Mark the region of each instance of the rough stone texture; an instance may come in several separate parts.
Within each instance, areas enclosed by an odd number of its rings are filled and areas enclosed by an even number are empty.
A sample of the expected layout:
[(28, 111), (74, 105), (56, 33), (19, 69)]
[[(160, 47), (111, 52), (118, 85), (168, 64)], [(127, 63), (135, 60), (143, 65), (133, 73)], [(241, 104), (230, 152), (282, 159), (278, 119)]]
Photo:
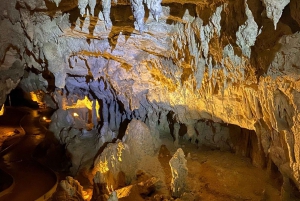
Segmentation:
[(118, 201), (118, 199), (116, 191), (113, 191), (110, 196), (109, 195), (108, 201)]
[[(147, 133), (154, 137), (153, 147), (157, 148), (157, 136), (170, 132), (169, 126), (175, 122), (188, 128), (185, 138), (193, 141), (197, 138), (203, 139), (196, 135), (195, 122), (201, 119), (208, 119), (215, 122), (228, 123), (256, 131), (258, 138), (258, 144), (262, 147), (264, 154), (274, 162), (284, 177), (289, 178), (300, 188), (299, 127), (300, 123), (299, 110), (299, 65), (300, 41), (299, 27), (284, 20), (291, 17), (299, 23), (298, 11), (299, 6), (297, 1), (291, 0), (290, 13), (285, 8), (289, 1), (263, 1), (266, 8), (267, 17), (272, 19), (277, 30), (262, 13), (263, 9), (260, 4), (251, 0), (245, 2), (221, 0), (209, 1), (180, 1), (182, 7), (178, 13), (169, 0), (161, 7), (160, 1), (145, 1), (152, 15), (145, 19), (142, 1), (136, 0), (118, 2), (133, 7), (133, 18), (131, 12), (110, 12), (119, 8), (109, 1), (102, 1), (102, 15), (99, 10), (101, 6), (92, 1), (54, 1), (53, 6), (41, 0), (9, 1), (1, 0), (0, 17), (0, 106), (4, 103), (7, 95), (20, 81), (23, 76), (22, 87), (28, 91), (43, 90), (47, 100), (51, 96), (58, 109), (52, 118), (50, 128), (61, 142), (67, 144), (73, 156), (73, 172), (77, 172), (80, 168), (91, 164), (100, 147), (118, 137), (120, 128), (133, 119), (143, 122), (149, 127)], [(122, 145), (124, 154), (130, 151), (126, 141), (107, 146), (117, 155), (118, 144)], [(80, 150), (84, 143), (91, 143), (90, 149)], [(74, 15), (73, 8), (79, 9), (83, 17)], [(175, 144), (178, 137), (178, 125), (175, 125)], [(193, 9), (188, 9), (186, 2), (194, 4)], [(134, 30), (134, 21), (142, 34)], [(99, 17), (93, 16), (94, 10), (99, 11)], [(87, 15), (87, 6), (91, 8), (91, 15)], [(79, 100), (87, 104), (77, 105)], [(102, 106), (97, 110), (96, 102)]]
[[(154, 139), (151, 135), (149, 128), (142, 122), (138, 120), (132, 120), (128, 126), (125, 135), (122, 140), (115, 143), (110, 143), (96, 159), (94, 163), (94, 168), (95, 176), (94, 181), (100, 185), (101, 184), (107, 186), (112, 190), (117, 189), (121, 186), (118, 181), (125, 181), (128, 185), (135, 177), (137, 171), (141, 169), (150, 172), (157, 170), (157, 167), (160, 167), (158, 160), (154, 157), (155, 151)], [(155, 175), (161, 176), (159, 172), (156, 172)], [(122, 179), (118, 178), (121, 176), (125, 178)]]
[(251, 54), (251, 49), (250, 49), (255, 43), (257, 37), (260, 33), (261, 31), (262, 30), (258, 31), (258, 27), (255, 21), (251, 11), (246, 2), (248, 1), (245, 1), (245, 8), (246, 8), (245, 12), (247, 16), (247, 20), (245, 23), (245, 25), (240, 26), (238, 31), (236, 34), (237, 40), (237, 44), (241, 49), (243, 54), (249, 58), (250, 58)]
[(62, 180), (59, 184), (58, 186), (58, 190), (56, 192), (53, 196), (52, 200), (71, 201), (84, 201), (83, 187), (79, 184), (79, 182), (71, 177), (68, 176), (67, 178), (66, 176), (66, 180)]
[(129, 146), (132, 153), (135, 153), (136, 156), (135, 156), (138, 160), (145, 155), (148, 155), (153, 156), (155, 152), (155, 146), (153, 138), (151, 135), (150, 131), (146, 124), (138, 120), (133, 119), (128, 126), (125, 135), (122, 140), (125, 143)]
[(195, 124), (194, 128), (196, 129), (199, 134), (198, 134), (196, 139), (198, 140), (198, 146), (205, 146), (222, 150), (229, 150), (233, 149), (230, 137), (230, 132), (229, 128), (220, 124), (212, 122), (207, 121), (207, 122), (200, 121)]
[(181, 197), (181, 196), (186, 189), (187, 185), (186, 180), (188, 174), (188, 170), (186, 165), (187, 161), (185, 158), (185, 156), (183, 151), (180, 147), (173, 156), (169, 162), (171, 168), (172, 176), (171, 186), (172, 196), (177, 197)]
[(292, 18), (296, 20), (299, 26), (300, 26), (300, 2), (296, 0), (291, 0), (290, 4), (289, 4), (291, 11), (291, 16), (294, 17)]
[(263, 0), (263, 2), (266, 8), (266, 13), (268, 18), (272, 19), (274, 24), (275, 30), (277, 26), (277, 24), (282, 14), (282, 12), (285, 7), (285, 6), (289, 4), (290, 0)]

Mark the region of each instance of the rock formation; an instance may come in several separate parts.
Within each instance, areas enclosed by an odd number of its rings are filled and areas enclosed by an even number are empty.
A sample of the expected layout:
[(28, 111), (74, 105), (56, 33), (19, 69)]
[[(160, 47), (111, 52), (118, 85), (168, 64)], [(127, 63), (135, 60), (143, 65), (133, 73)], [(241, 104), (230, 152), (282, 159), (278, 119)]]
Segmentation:
[[(218, 127), (214, 123), (233, 124), (256, 132), (257, 138), (256, 145), (264, 156), (272, 161), (286, 180), (290, 180), (300, 190), (300, 177), (299, 132), (300, 128), (299, 101), (300, 11), (298, 0), (231, 1), (227, 0), (199, 1), (123, 0), (116, 1), (104, 0), (100, 3), (94, 0), (63, 1), (57, 0), (9, 0), (0, 0), (0, 107), (4, 103), (8, 94), (19, 85), (24, 91), (42, 94), (45, 104), (56, 109), (51, 119), (50, 129), (59, 141), (67, 147), (72, 163), (71, 173), (75, 175), (84, 168), (90, 168), (95, 165), (94, 177), (98, 171), (102, 174), (112, 172), (100, 178), (103, 183), (108, 183), (111, 193), (118, 185), (114, 179), (119, 172), (124, 172), (128, 183), (135, 175), (132, 165), (125, 162), (122, 157), (129, 158), (133, 152), (137, 154), (136, 158), (147, 160), (147, 156), (154, 156), (160, 145), (160, 137), (172, 133), (177, 146), (181, 138), (199, 145), (208, 145), (225, 150), (233, 147), (227, 133), (222, 126)], [(202, 123), (207, 120), (212, 121), (218, 132), (200, 132), (207, 127)], [(125, 127), (130, 122), (127, 132), (123, 138)], [(156, 160), (155, 167), (160, 166)]]
[(176, 197), (180, 197), (187, 188), (187, 184), (186, 180), (187, 178), (188, 170), (186, 165), (187, 161), (185, 158), (185, 156), (183, 151), (180, 147), (176, 152), (171, 159), (169, 163), (171, 168), (172, 176), (171, 186), (172, 196)]
[[(122, 140), (115, 143), (110, 143), (96, 159), (94, 163), (94, 171), (96, 175), (94, 179), (95, 183), (99, 186), (104, 185), (112, 191), (122, 186), (119, 182), (124, 180), (126, 184), (130, 184), (135, 177), (137, 171), (141, 169), (147, 171), (153, 172), (159, 165), (158, 160), (153, 157), (155, 153), (155, 143), (154, 136), (152, 136), (148, 127), (142, 122), (138, 120), (132, 120), (128, 126), (125, 135)], [(120, 177), (124, 177), (121, 180)]]
[(59, 185), (57, 191), (53, 197), (53, 200), (59, 200), (63, 201), (72, 200), (82, 201), (86, 200), (84, 198), (83, 188), (79, 183), (79, 182), (71, 177), (66, 177), (66, 180), (62, 180)]

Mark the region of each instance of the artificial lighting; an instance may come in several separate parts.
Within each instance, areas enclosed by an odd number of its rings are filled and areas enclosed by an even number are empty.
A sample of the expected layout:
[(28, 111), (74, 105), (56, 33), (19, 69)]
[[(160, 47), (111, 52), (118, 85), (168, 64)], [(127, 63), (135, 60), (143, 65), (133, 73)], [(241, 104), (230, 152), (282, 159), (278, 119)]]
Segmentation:
[(45, 122), (47, 118), (45, 117), (43, 117), (43, 119)]
[(0, 116), (4, 114), (4, 103), (1, 107), (0, 112)]
[(78, 117), (79, 116), (77, 112), (76, 114), (74, 111), (73, 115), (74, 117)]
[[(93, 101), (89, 100), (89, 99), (86, 95), (85, 98), (81, 100), (77, 100), (77, 102), (75, 104), (71, 105), (65, 107), (65, 109), (77, 108), (81, 109), (79, 108), (89, 108), (87, 109), (92, 110), (93, 108)], [(95, 100), (93, 100), (97, 102), (96, 103), (95, 109), (96, 111), (99, 111), (100, 107), (99, 102)], [(98, 112), (97, 113), (96, 112), (97, 118), (101, 118), (100, 117)], [(73, 115), (74, 117), (74, 114)]]

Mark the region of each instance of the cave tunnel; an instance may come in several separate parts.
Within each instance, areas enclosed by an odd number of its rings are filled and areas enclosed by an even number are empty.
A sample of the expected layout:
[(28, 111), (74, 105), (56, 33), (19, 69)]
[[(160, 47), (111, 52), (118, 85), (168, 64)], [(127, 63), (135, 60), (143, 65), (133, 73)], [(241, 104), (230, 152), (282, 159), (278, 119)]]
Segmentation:
[(183, 0), (178, 1), (168, 0), (77, 0), (14, 0), (10, 1), (0, 0), (0, 193), (0, 201), (25, 201), (36, 200), (59, 201), (144, 201), (225, 201), (242, 200), (265, 201), (287, 201), (300, 200), (300, 156), (299, 119), (300, 41), (300, 5), (297, 0), (242, 0), (238, 1), (222, 0), (205, 1)]

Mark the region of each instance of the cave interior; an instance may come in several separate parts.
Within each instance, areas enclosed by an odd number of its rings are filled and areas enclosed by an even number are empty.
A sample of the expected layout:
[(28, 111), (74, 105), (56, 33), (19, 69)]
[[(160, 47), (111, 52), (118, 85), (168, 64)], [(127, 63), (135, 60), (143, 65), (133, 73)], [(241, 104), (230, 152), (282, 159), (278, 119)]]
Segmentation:
[[(14, 173), (5, 174), (5, 164), (10, 151), (5, 149), (12, 135), (3, 128), (14, 127), (20, 115), (29, 115), (38, 119), (39, 125), (32, 123), (31, 127), (43, 127), (43, 139), (39, 139), (30, 156), (57, 175), (55, 190), (45, 192), (46, 200), (137, 201), (142, 200), (165, 201), (169, 200), (186, 201), (214, 200), (218, 201), (245, 200), (287, 200), (300, 200), (300, 116), (297, 111), (300, 106), (300, 18), (300, 4), (298, 0), (126, 0), (0, 0), (0, 136), (0, 174), (0, 201), (8, 200), (1, 193), (13, 183)], [(23, 144), (21, 139), (15, 146)], [(18, 194), (13, 186), (12, 192)]]

